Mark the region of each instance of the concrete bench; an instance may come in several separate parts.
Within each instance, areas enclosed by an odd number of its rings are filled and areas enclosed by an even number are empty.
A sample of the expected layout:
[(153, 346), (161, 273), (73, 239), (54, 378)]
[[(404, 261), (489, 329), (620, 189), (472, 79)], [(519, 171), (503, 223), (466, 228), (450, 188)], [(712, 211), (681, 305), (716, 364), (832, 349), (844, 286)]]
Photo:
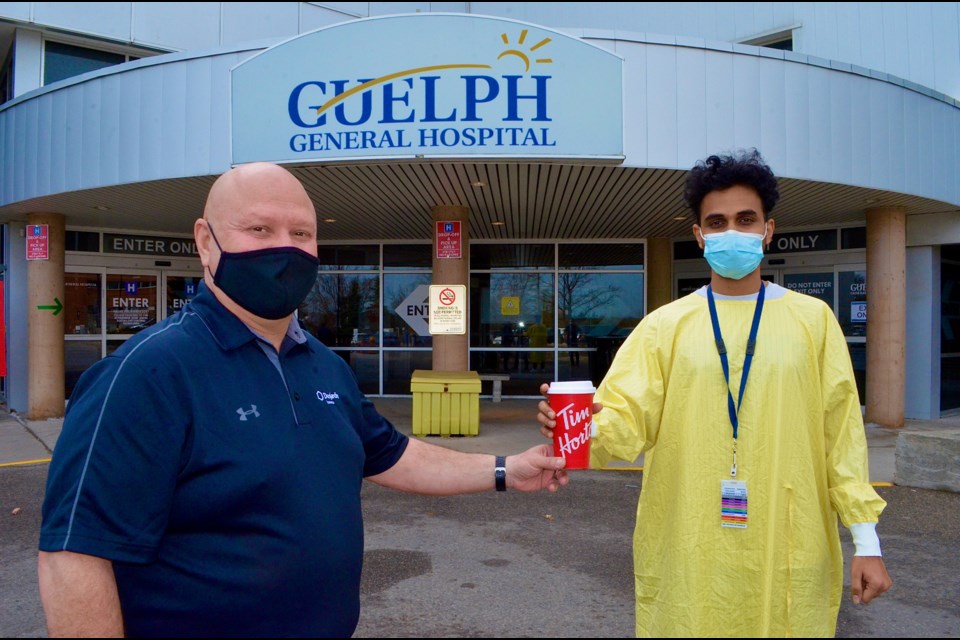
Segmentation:
[(480, 381), (492, 381), (493, 385), (493, 390), (492, 401), (496, 403), (500, 402), (502, 398), (502, 382), (510, 380), (510, 376), (507, 374), (479, 374)]

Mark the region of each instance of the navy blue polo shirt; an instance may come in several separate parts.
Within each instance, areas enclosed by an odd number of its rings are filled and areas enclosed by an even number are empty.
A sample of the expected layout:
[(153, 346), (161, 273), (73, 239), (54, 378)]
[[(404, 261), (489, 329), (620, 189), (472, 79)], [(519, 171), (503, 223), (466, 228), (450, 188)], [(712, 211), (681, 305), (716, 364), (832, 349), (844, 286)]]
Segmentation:
[(40, 540), (41, 551), (67, 550), (112, 560), (128, 636), (351, 636), (358, 620), (363, 543), (360, 497), (362, 478), (388, 470), (401, 457), (408, 441), (362, 396), (349, 365), (311, 336), (299, 343), (288, 334), (279, 354), (269, 358), (260, 340), (204, 286), (185, 310), (132, 339), (84, 373), (73, 393), (49, 471)]

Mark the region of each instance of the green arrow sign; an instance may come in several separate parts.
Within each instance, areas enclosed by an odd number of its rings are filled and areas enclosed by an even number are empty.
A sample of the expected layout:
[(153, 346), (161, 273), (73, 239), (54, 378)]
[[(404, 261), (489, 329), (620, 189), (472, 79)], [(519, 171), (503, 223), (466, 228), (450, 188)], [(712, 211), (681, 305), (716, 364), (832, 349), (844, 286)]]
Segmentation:
[(63, 305), (59, 299), (55, 297), (55, 305), (38, 305), (36, 309), (43, 310), (53, 310), (53, 315), (55, 316), (59, 314), (63, 308)]

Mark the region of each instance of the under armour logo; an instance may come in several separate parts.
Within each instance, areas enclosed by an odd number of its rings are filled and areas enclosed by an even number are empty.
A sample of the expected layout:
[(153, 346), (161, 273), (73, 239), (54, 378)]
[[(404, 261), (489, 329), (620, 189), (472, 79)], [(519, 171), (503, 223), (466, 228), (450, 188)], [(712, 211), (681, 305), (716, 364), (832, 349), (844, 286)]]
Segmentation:
[(259, 413), (256, 405), (251, 405), (251, 409), (246, 411), (242, 407), (237, 409), (239, 416), (240, 421), (247, 421), (247, 416), (252, 414), (255, 417), (260, 417)]

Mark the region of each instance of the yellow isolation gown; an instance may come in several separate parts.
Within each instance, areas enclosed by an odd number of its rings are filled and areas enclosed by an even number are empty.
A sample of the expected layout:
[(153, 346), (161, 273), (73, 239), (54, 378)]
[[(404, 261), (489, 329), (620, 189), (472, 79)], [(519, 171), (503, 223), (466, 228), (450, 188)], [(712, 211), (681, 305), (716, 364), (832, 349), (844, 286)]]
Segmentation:
[[(602, 467), (613, 458), (632, 461), (645, 450), (643, 480), (634, 538), (637, 637), (800, 636), (834, 636), (843, 582), (843, 562), (836, 515), (845, 524), (876, 521), (885, 504), (868, 483), (867, 448), (858, 395), (847, 345), (831, 309), (818, 299), (790, 291), (770, 300), (768, 287), (753, 360), (739, 416), (737, 480), (745, 481), (748, 489), (748, 521), (746, 529), (720, 527), (721, 481), (731, 479), (733, 436), (727, 409), (727, 389), (713, 335), (707, 299), (696, 292), (658, 309), (645, 318), (621, 347), (595, 397), (605, 408), (596, 416), (597, 434), (591, 445), (592, 467)], [(736, 402), (755, 300), (716, 300), (730, 365), (730, 387)]]

